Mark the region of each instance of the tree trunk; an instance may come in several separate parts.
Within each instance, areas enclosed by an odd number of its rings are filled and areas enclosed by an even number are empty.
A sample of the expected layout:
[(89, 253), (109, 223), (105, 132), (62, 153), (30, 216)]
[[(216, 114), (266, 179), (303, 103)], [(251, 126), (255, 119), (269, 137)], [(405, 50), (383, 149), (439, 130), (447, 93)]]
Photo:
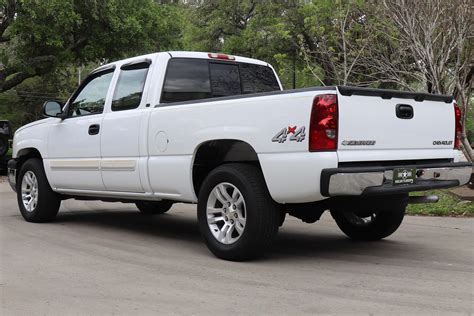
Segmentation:
[(473, 162), (474, 160), (473, 150), (465, 133), (462, 133), (461, 140), (463, 146), (462, 147), (462, 151), (466, 157), (466, 158), (469, 162)]

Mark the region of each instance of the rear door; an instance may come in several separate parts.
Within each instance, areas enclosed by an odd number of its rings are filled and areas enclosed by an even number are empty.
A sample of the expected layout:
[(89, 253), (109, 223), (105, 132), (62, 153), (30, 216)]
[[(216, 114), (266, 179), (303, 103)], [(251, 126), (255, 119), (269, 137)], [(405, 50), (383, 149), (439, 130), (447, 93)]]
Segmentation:
[(149, 82), (147, 79), (150, 75), (150, 60), (142, 60), (120, 66), (118, 78), (114, 91), (111, 104), (104, 117), (101, 146), (102, 161), (101, 162), (102, 177), (106, 191), (133, 192), (144, 192), (140, 172), (140, 159), (146, 160), (146, 157), (140, 157), (140, 131), (147, 117), (144, 111), (147, 103), (147, 94)]
[(452, 158), (455, 124), (453, 103), (447, 98), (415, 101), (415, 98), (397, 96), (382, 98), (382, 92), (378, 95), (338, 95), (339, 117), (338, 150), (339, 161), (366, 160), (432, 159), (437, 158)]

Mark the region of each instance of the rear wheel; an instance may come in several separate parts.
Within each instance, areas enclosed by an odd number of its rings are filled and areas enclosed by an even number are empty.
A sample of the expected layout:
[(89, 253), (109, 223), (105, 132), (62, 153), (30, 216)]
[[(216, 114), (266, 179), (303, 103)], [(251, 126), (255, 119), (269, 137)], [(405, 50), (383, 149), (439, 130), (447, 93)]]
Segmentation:
[(198, 205), (198, 219), (200, 231), (208, 247), (215, 256), (226, 260), (241, 261), (261, 256), (275, 238), (280, 222), (280, 210), (278, 204), (273, 201), (269, 194), (260, 169), (252, 165), (235, 163), (219, 166), (210, 173), (204, 181), (199, 194)]
[(389, 236), (395, 232), (401, 224), (404, 217), (408, 199), (406, 195), (400, 195), (385, 197), (371, 208), (367, 206), (360, 210), (357, 204), (344, 203), (331, 209), (331, 214), (340, 229), (350, 238), (356, 240), (378, 240)]
[(469, 181), (467, 185), (470, 189), (474, 189), (474, 173), (472, 173)]
[(137, 207), (142, 214), (151, 215), (165, 214), (172, 206), (174, 202), (168, 201), (140, 201), (135, 203)]
[(60, 196), (52, 190), (46, 177), (42, 162), (39, 158), (34, 158), (26, 161), (21, 167), (17, 183), (17, 198), (20, 211), (25, 220), (29, 222), (47, 222), (53, 220), (56, 216), (59, 210), (61, 202)]

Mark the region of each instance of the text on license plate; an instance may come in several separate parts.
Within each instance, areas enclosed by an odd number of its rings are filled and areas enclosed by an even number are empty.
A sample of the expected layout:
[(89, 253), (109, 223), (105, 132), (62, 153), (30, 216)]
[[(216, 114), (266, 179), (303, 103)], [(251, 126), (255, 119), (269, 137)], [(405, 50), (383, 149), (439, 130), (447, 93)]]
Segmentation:
[(393, 170), (393, 183), (394, 185), (405, 184), (412, 184), (415, 182), (416, 176), (416, 169), (414, 168), (397, 168)]

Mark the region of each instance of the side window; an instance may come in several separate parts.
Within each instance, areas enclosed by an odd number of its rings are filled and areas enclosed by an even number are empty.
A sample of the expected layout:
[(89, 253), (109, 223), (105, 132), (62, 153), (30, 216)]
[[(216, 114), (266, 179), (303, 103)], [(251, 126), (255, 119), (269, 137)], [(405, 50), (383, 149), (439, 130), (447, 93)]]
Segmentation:
[(99, 114), (103, 112), (106, 97), (113, 74), (114, 70), (113, 69), (93, 75), (87, 79), (80, 90), (69, 104), (69, 116), (78, 116), (95, 114)]
[(137, 108), (140, 104), (145, 83), (149, 67), (149, 63), (141, 63), (122, 67), (120, 73), (118, 81), (116, 86), (112, 103), (112, 111), (119, 111), (133, 109)]
[(210, 70), (212, 93), (213, 97), (217, 97), (239, 95), (241, 94), (241, 88), (239, 72), (239, 68), (238, 64), (214, 63), (209, 63)]
[(263, 65), (201, 59), (172, 58), (168, 63), (167, 72), (165, 77), (161, 99), (161, 103), (188, 101), (216, 97), (234, 96), (252, 93), (276, 91), (281, 91), (274, 71), (270, 67)]
[(253, 93), (275, 91), (279, 91), (280, 87), (278, 83), (275, 75), (272, 69), (266, 66), (253, 64), (241, 63), (240, 66), (240, 71), (242, 83), (242, 89), (244, 94)]
[(171, 59), (168, 64), (168, 66), (161, 99), (162, 104), (163, 103), (184, 101), (202, 99), (211, 97), (211, 90), (210, 85), (208, 64), (207, 60), (193, 59)]

